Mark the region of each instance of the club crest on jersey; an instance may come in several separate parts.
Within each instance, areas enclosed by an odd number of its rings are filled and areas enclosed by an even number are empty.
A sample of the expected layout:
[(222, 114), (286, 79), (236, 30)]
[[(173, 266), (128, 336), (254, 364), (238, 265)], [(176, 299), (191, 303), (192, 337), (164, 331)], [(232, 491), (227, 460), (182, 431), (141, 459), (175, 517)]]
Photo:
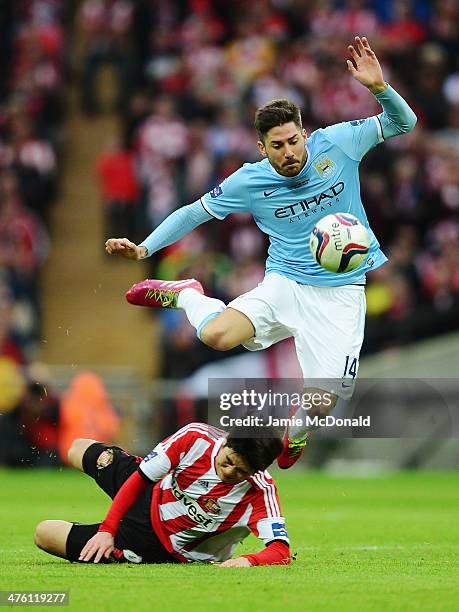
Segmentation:
[(113, 449), (105, 449), (99, 456), (96, 463), (96, 466), (98, 470), (105, 468), (112, 464), (114, 456)]
[(335, 173), (336, 169), (336, 165), (330, 158), (325, 155), (322, 155), (313, 162), (313, 165), (319, 175), (323, 178), (327, 178), (331, 176)]
[(209, 192), (212, 198), (216, 198), (222, 194), (223, 192), (221, 186), (217, 186)]
[(219, 505), (217, 501), (211, 498), (203, 498), (200, 503), (209, 513), (218, 515), (221, 511), (221, 507)]

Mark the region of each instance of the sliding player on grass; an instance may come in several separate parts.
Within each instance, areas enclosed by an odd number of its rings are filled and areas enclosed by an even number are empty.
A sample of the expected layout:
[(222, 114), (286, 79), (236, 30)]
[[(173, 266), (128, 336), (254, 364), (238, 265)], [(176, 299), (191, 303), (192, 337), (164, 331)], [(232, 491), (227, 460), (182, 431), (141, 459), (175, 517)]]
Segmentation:
[[(57, 520), (44, 520), (36, 527), (35, 542), (37, 546), (49, 553), (73, 561), (88, 562), (127, 561), (151, 563), (192, 562), (220, 562), (227, 567), (284, 564), (290, 563), (289, 542), (275, 484), (266, 469), (282, 450), (282, 442), (272, 429), (264, 427), (258, 434), (272, 437), (255, 437), (258, 431), (238, 429), (229, 434), (201, 423), (191, 423), (160, 443), (143, 459), (128, 454), (120, 448), (85, 439), (76, 439), (69, 450), (70, 463), (90, 476), (114, 500), (103, 523), (83, 524)], [(237, 544), (252, 532), (267, 545), (260, 553), (231, 558)]]
[[(202, 342), (218, 350), (228, 350), (240, 344), (250, 350), (260, 350), (288, 337), (294, 337), (298, 357), (305, 382), (305, 393), (322, 392), (327, 401), (316, 407), (314, 416), (330, 412), (339, 397), (349, 400), (353, 391), (364, 332), (365, 308), (365, 273), (382, 265), (386, 260), (368, 223), (360, 196), (359, 163), (369, 150), (385, 139), (412, 131), (417, 118), (407, 104), (384, 80), (380, 65), (366, 38), (355, 37), (355, 46), (348, 46), (352, 59), (346, 61), (350, 74), (374, 95), (384, 110), (378, 116), (342, 123), (317, 130), (308, 137), (302, 126), (299, 108), (287, 100), (275, 100), (256, 110), (255, 126), (259, 135), (258, 147), (265, 160), (252, 164), (246, 164), (199, 200), (174, 212), (139, 246), (126, 239), (109, 239), (106, 244), (107, 252), (138, 261), (174, 242), (199, 225), (214, 218), (223, 219), (230, 213), (250, 212), (260, 229), (269, 236), (270, 244), (264, 281), (257, 287), (226, 305), (219, 300), (204, 296), (200, 283), (194, 280), (171, 282), (148, 280), (133, 287), (126, 296), (131, 303), (147, 306), (183, 308)], [(317, 264), (309, 250), (309, 240), (312, 229), (320, 218), (334, 212), (353, 213), (370, 231), (371, 243), (367, 259), (358, 269), (346, 273), (330, 273)], [(308, 428), (300, 426), (286, 433), (283, 452), (278, 458), (279, 467), (288, 468), (298, 459), (306, 443)]]

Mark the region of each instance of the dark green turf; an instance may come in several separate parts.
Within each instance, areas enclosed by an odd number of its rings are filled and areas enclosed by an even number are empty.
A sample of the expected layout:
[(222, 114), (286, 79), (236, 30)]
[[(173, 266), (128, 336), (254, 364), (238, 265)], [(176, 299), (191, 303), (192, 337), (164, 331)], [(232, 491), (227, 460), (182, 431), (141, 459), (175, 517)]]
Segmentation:
[[(136, 612), (146, 610), (203, 610), (207, 612), (281, 610), (286, 612), (300, 610), (446, 610), (459, 610), (459, 475), (455, 473), (403, 473), (372, 479), (333, 478), (320, 473), (300, 472), (274, 473), (280, 492), (296, 562), (289, 567), (237, 568), (228, 569), (203, 565), (139, 566), (130, 565), (104, 566), (70, 564), (39, 551), (32, 543), (34, 525), (47, 517), (96, 523), (104, 514), (109, 500), (89, 478), (72, 471), (0, 471), (1, 506), (0, 561), (0, 588), (4, 590), (70, 589), (70, 608), (76, 610), (115, 610)], [(251, 552), (260, 549), (258, 541), (251, 536), (242, 549)]]

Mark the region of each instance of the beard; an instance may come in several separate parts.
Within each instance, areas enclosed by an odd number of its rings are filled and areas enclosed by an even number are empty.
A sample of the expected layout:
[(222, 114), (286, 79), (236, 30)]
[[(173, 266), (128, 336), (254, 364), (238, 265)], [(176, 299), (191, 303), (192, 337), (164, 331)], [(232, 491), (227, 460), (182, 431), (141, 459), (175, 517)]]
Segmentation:
[(295, 176), (300, 173), (306, 163), (307, 157), (306, 149), (305, 148), (302, 158), (294, 162), (290, 162), (282, 164), (277, 163), (268, 158), (269, 161), (275, 170), (280, 174), (287, 177), (291, 177)]

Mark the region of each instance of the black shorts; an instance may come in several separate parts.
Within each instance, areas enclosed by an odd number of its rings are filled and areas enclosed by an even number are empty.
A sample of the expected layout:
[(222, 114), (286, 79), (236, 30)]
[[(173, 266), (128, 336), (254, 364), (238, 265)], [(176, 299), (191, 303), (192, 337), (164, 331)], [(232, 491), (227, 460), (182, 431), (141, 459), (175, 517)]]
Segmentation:
[[(115, 547), (121, 550), (129, 550), (141, 557), (143, 563), (166, 563), (177, 562), (166, 550), (157, 537), (151, 525), (150, 511), (153, 486), (149, 486), (145, 492), (139, 497), (127, 513), (121, 522), (115, 537)], [(99, 443), (93, 443), (85, 452), (82, 461), (84, 472), (93, 478), (102, 489), (113, 499), (118, 491), (127, 479), (137, 470), (142, 458), (130, 455), (120, 448)], [(73, 523), (67, 539), (66, 550), (69, 561), (78, 561), (80, 553), (86, 543), (98, 530), (100, 523), (94, 524), (87, 524)]]

